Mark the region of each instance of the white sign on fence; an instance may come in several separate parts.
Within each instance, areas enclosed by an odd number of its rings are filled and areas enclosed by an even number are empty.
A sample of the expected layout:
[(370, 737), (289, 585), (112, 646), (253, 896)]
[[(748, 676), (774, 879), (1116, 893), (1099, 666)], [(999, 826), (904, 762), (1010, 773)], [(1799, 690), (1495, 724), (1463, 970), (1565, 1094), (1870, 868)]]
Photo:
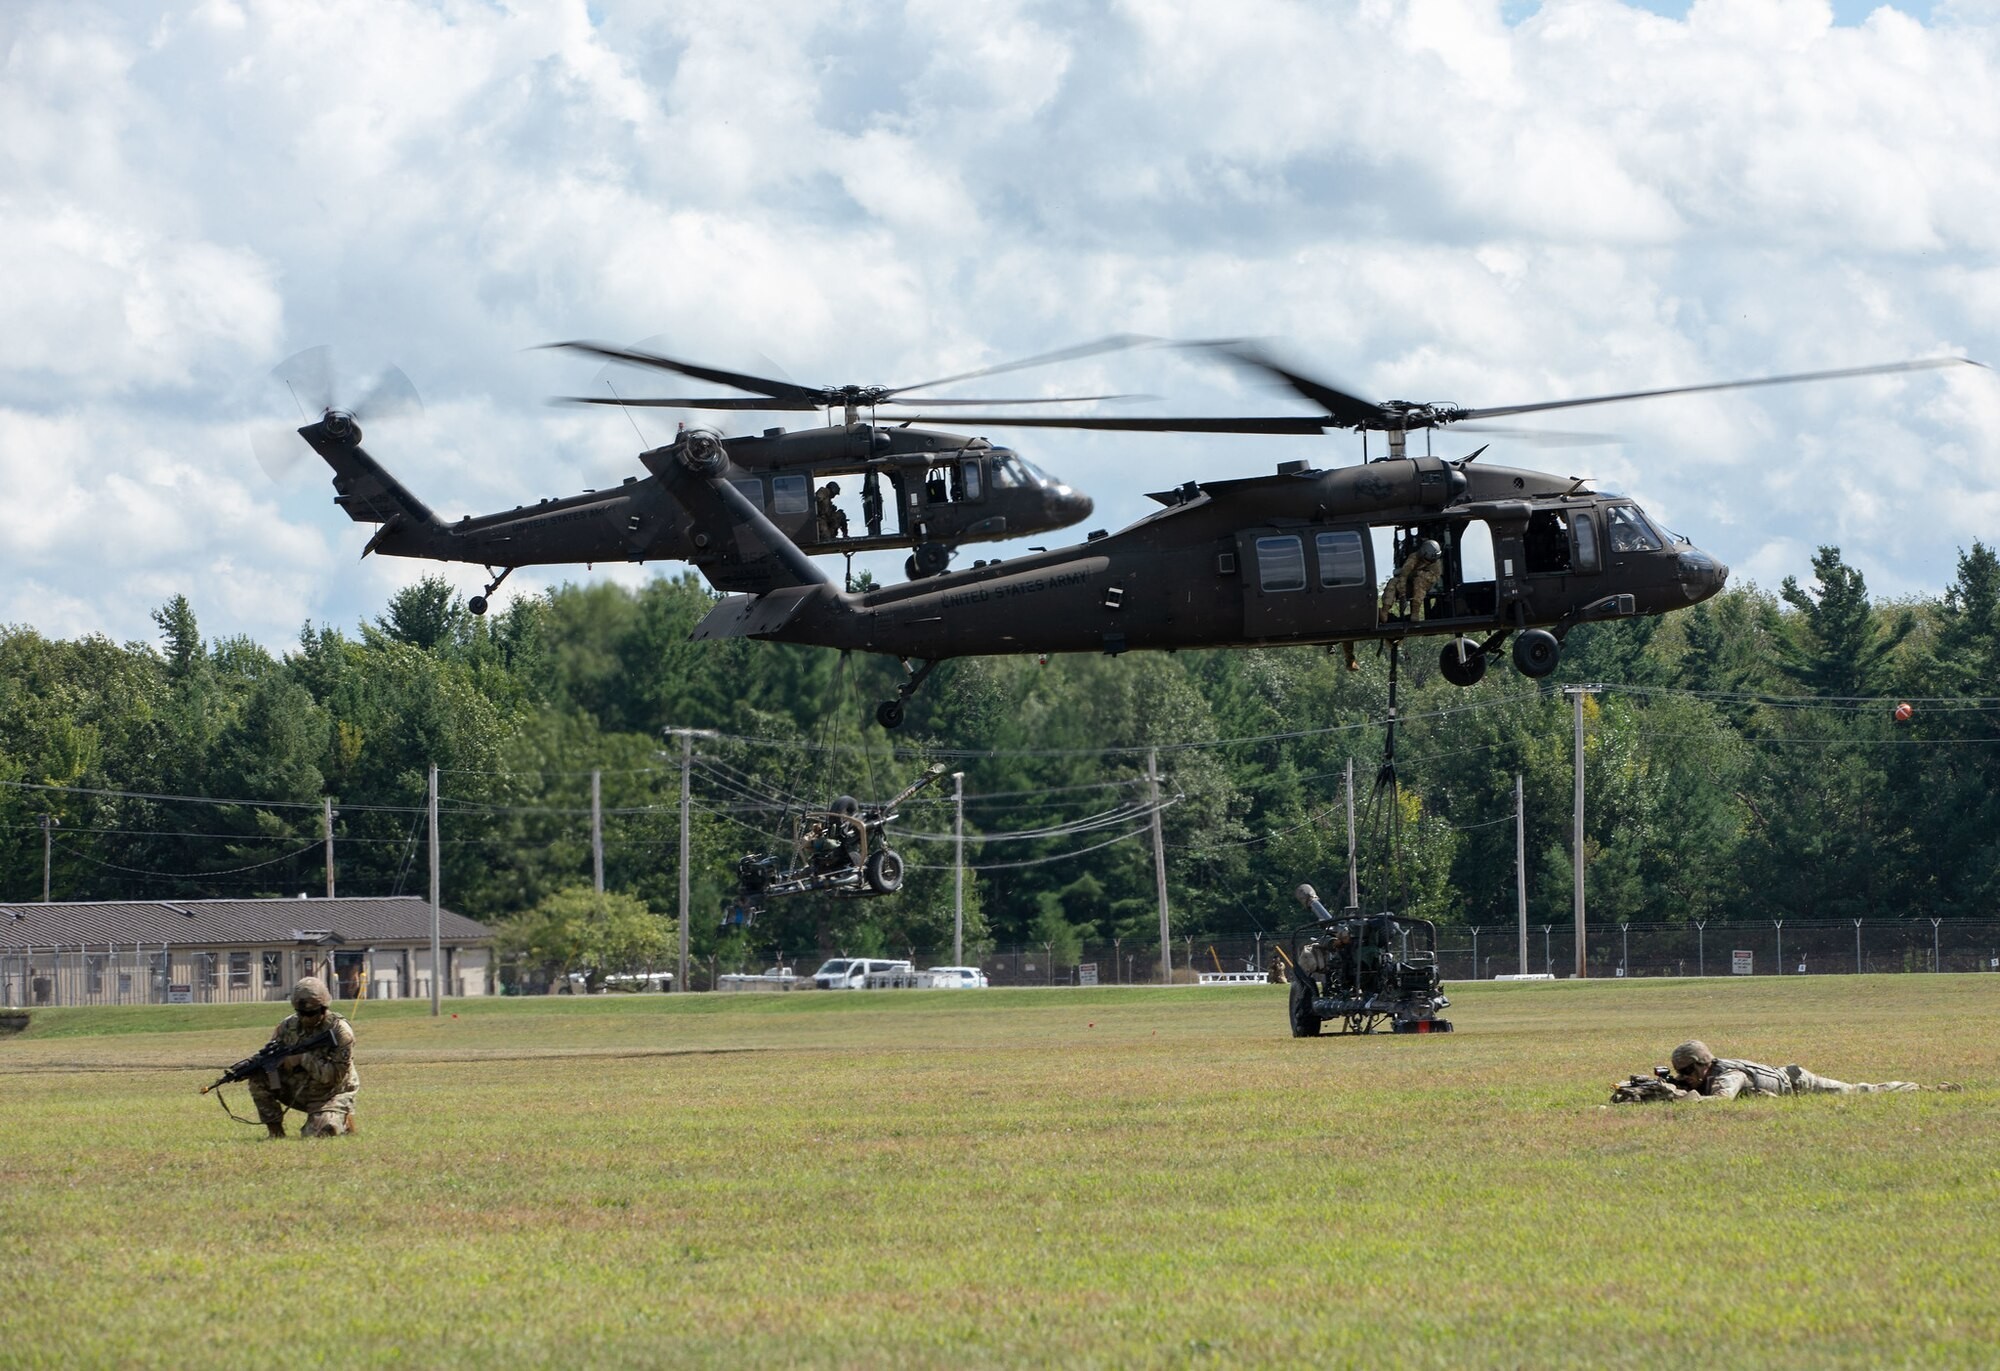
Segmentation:
[(1085, 963), (1078, 966), (1079, 985), (1089, 987), (1098, 986), (1098, 971), (1096, 963)]
[(1733, 950), (1732, 955), (1732, 974), (1739, 975), (1753, 975), (1753, 952), (1749, 950)]
[(192, 1004), (192, 984), (169, 984), (168, 989), (168, 1004)]

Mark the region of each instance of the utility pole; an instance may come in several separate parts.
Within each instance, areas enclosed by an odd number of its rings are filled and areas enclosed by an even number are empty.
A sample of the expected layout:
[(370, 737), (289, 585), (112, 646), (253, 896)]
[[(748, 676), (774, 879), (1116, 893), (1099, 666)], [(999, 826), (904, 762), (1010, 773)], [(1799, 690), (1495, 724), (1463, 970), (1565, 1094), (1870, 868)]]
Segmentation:
[(1586, 694), (1596, 693), (1597, 686), (1574, 685), (1563, 688), (1572, 697), (1574, 744), (1574, 799), (1572, 844), (1573, 896), (1575, 923), (1575, 976), (1582, 979), (1587, 975), (1584, 832), (1584, 780), (1583, 701)]
[(669, 728), (663, 731), (668, 737), (678, 736), (682, 741), (681, 756), (678, 961), (674, 989), (677, 994), (689, 990), (690, 950), (689, 909), (690, 901), (690, 814), (691, 796), (690, 775), (693, 737), (715, 737), (713, 730)]
[(593, 887), (596, 894), (602, 896), (605, 890), (602, 827), (601, 794), (601, 772), (594, 768), (591, 774), (591, 835), (593, 874)]
[(963, 821), (963, 772), (953, 772), (955, 813), (954, 824), (955, 862), (955, 909), (953, 965), (962, 965), (964, 961), (963, 944), (964, 844)]
[(1161, 975), (1163, 984), (1172, 985), (1172, 964), (1169, 925), (1169, 910), (1166, 881), (1162, 828), (1159, 803), (1159, 778), (1156, 747), (1149, 751), (1148, 771), (1149, 795), (1152, 811), (1151, 820), (1160, 934)]
[(1519, 970), (1525, 975), (1528, 962), (1528, 940), (1523, 789), (1523, 775), (1517, 772), (1515, 779), (1518, 944)]
[(42, 903), (49, 903), (51, 899), (52, 842), (52, 828), (60, 826), (59, 820), (52, 815), (45, 814), (42, 818), (41, 825), (44, 835), (44, 877), (42, 891)]
[(438, 768), (434, 762), (429, 768), (428, 801), (431, 924), (431, 1013), (434, 1018), (440, 1015), (443, 973), (440, 922), (440, 903), (441, 893), (438, 803)]
[(1354, 779), (1354, 762), (1350, 756), (1345, 767), (1345, 784), (1347, 831), (1348, 881), (1348, 907), (1358, 909), (1358, 879)]
[(323, 830), (326, 895), (328, 899), (335, 898), (336, 886), (333, 821), (334, 813), (331, 797), (323, 797)]

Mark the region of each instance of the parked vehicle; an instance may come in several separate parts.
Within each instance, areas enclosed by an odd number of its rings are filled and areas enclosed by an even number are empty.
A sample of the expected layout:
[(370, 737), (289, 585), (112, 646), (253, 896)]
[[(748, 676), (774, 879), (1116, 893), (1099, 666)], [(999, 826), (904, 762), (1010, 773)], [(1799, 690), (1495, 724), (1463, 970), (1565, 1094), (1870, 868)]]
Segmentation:
[(988, 978), (979, 968), (966, 966), (942, 966), (929, 968), (928, 973), (933, 988), (973, 988), (982, 989), (988, 987)]
[(912, 964), (906, 960), (855, 958), (835, 958), (826, 962), (813, 975), (813, 986), (818, 989), (862, 989), (870, 975), (913, 971)]

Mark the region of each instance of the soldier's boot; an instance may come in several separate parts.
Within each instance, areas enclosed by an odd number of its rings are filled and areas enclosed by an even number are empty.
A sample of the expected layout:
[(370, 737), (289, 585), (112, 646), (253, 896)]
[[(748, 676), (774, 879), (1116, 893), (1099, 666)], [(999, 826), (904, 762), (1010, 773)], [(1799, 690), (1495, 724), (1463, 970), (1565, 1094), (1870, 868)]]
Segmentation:
[(345, 1119), (344, 1132), (349, 1135), (358, 1134), (358, 1124), (355, 1115), (349, 1112)]
[(1350, 641), (1342, 644), (1344, 650), (1345, 664), (1346, 669), (1351, 672), (1360, 670), (1356, 656), (1354, 644)]
[(286, 1136), (284, 1125), (285, 1107), (265, 1078), (253, 1076), (247, 1083), (248, 1092), (260, 1120), (266, 1127), (270, 1138), (281, 1138)]

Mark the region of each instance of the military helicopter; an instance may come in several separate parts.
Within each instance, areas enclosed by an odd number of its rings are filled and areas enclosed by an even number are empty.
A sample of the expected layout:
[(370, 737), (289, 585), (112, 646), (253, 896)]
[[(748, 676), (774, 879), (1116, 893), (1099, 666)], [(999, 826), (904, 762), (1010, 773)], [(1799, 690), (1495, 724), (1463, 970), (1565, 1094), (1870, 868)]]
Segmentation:
[[(682, 399), (563, 397), (577, 403), (729, 410), (841, 409), (843, 422), (794, 432), (772, 427), (758, 436), (727, 438), (712, 428), (684, 427), (670, 444), (638, 454), (649, 476), (627, 476), (620, 486), (445, 522), (362, 448), (362, 420), (416, 407), (415, 389), (392, 367), (364, 401), (346, 408), (334, 399), (330, 353), (324, 347), (297, 354), (272, 373), (319, 417), (295, 431), (332, 469), (337, 504), (356, 522), (379, 525), (362, 552), (482, 565), (492, 579), (466, 606), (483, 615), (490, 597), (519, 566), (607, 561), (693, 560), (705, 539), (657, 480), (668, 467), (726, 463), (731, 481), (791, 541), (816, 553), (854, 553), (910, 548), (906, 569), (913, 579), (944, 571), (958, 545), (1060, 529), (1089, 517), (1091, 499), (988, 440), (874, 421), (877, 406), (914, 403), (902, 396), (918, 387), (845, 386), (815, 389), (680, 362), (643, 351), (573, 341), (549, 346), (768, 392), (758, 396)], [(933, 386), (1083, 357), (1141, 341), (1116, 338), (927, 382)], [(820, 478), (854, 473), (862, 476), (863, 531), (850, 533), (828, 487), (814, 485)], [(259, 459), (274, 472), (287, 458), (290, 432), (252, 435)], [(1039, 400), (930, 399), (926, 405), (1044, 403)], [(893, 494), (893, 515), (886, 506), (884, 480)], [(1119, 397), (1055, 397), (1060, 401)]]
[[(752, 504), (714, 470), (684, 462), (661, 477), (700, 530), (694, 564), (725, 597), (694, 630), (694, 639), (750, 637), (901, 657), (909, 676), (876, 715), (886, 729), (900, 725), (906, 701), (939, 662), (960, 656), (1353, 643), (1444, 636), (1439, 669), (1455, 685), (1472, 686), (1511, 638), (1513, 664), (1538, 679), (1556, 669), (1564, 636), (1577, 624), (1667, 613), (1703, 601), (1723, 589), (1729, 568), (1684, 538), (1666, 533), (1629, 499), (1593, 490), (1587, 480), (1478, 462), (1484, 447), (1460, 459), (1407, 455), (1407, 433), (1470, 420), (1648, 397), (1878, 374), (1966, 363), (1950, 358), (1499, 407), (1367, 402), (1271, 362), (1252, 348), (1230, 347), (1234, 359), (1265, 371), (1326, 406), (1325, 416), (1179, 419), (959, 419), (966, 422), (1198, 432), (1303, 433), (1338, 427), (1386, 433), (1389, 455), (1333, 471), (1287, 461), (1272, 475), (1185, 484), (1150, 496), (1164, 507), (1117, 533), (1092, 532), (1085, 542), (860, 594), (843, 594)], [(1406, 579), (1413, 557), (1435, 566), (1423, 579)], [(1379, 559), (1378, 531), (1393, 553)]]

